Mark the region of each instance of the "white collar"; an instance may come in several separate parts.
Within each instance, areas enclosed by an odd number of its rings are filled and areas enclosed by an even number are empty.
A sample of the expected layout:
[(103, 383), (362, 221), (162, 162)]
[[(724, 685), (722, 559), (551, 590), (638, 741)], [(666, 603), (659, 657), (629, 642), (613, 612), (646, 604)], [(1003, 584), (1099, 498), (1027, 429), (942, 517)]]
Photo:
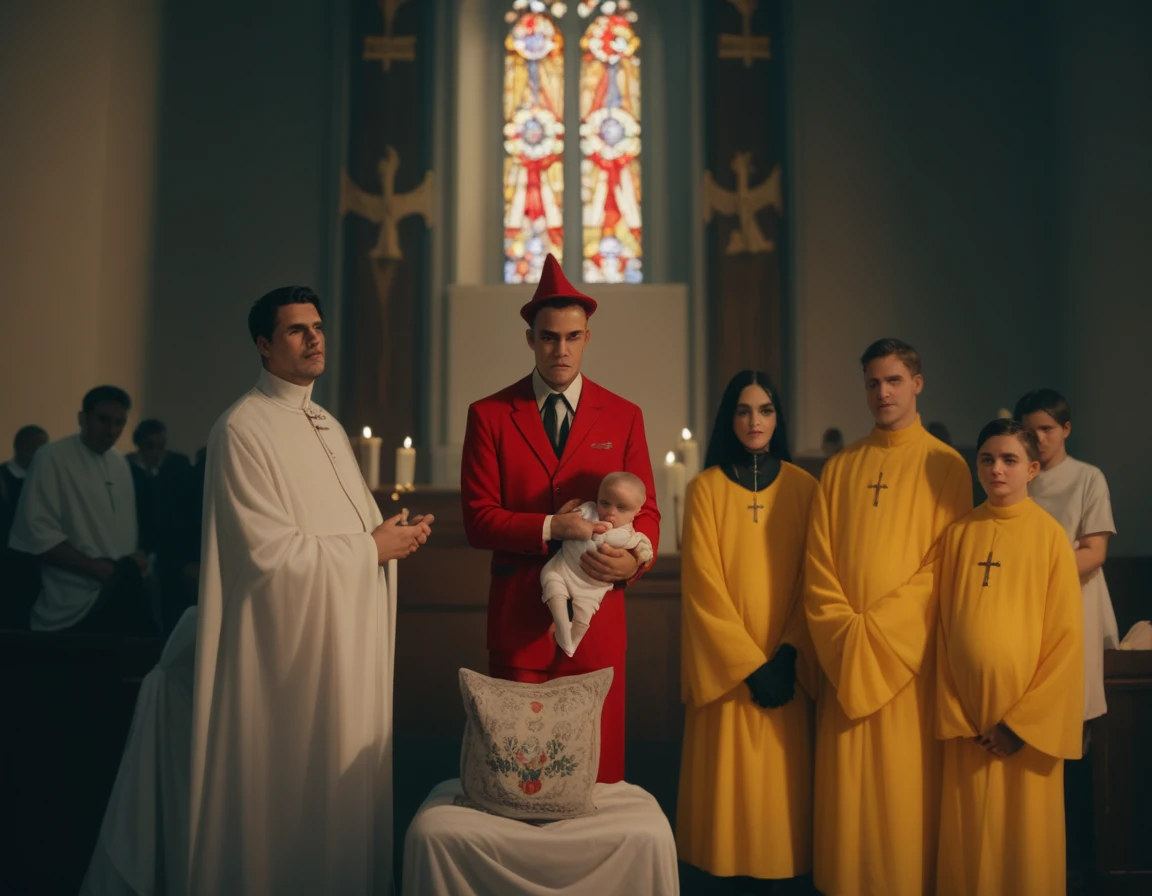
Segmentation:
[(15, 479), (20, 480), (25, 478), (27, 474), (27, 470), (18, 464), (15, 459), (7, 461), (6, 465)]
[(291, 383), (271, 373), (266, 369), (262, 369), (256, 385), (257, 389), (275, 402), (296, 409), (305, 409), (310, 403), (313, 385), (301, 386)]
[[(538, 409), (542, 411), (544, 403), (548, 396), (556, 391), (544, 381), (538, 370), (534, 368), (532, 376), (532, 383)], [(562, 394), (571, 408), (572, 414), (576, 412), (582, 391), (583, 379), (582, 373), (578, 373), (573, 381)]]

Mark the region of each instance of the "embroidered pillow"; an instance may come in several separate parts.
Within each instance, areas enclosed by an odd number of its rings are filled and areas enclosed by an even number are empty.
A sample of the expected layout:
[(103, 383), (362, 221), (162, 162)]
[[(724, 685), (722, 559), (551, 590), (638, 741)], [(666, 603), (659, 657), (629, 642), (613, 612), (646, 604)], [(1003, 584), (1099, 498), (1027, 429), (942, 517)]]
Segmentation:
[(612, 668), (586, 674), (555, 679), (545, 683), (519, 683), (491, 678), (467, 669), (460, 669), (459, 680), (467, 721), (460, 759), (460, 776), (466, 803), (501, 816), (528, 821), (549, 821), (586, 815), (596, 810), (591, 799), (599, 765), (601, 711), (613, 677)]

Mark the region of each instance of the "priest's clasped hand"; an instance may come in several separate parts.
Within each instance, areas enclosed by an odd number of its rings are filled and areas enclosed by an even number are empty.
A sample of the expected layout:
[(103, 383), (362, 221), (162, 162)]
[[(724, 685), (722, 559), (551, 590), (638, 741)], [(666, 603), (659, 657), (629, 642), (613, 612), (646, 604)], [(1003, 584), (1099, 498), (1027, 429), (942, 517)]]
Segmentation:
[(777, 708), (786, 704), (793, 699), (795, 691), (795, 663), (797, 654), (795, 648), (789, 644), (782, 644), (773, 657), (745, 679), (752, 693), (753, 701), (763, 708)]
[(435, 517), (431, 515), (413, 517), (410, 521), (405, 511), (385, 521), (371, 533), (376, 544), (378, 553), (378, 563), (382, 565), (393, 559), (402, 559), (408, 557), (426, 542), (431, 533), (431, 525)]

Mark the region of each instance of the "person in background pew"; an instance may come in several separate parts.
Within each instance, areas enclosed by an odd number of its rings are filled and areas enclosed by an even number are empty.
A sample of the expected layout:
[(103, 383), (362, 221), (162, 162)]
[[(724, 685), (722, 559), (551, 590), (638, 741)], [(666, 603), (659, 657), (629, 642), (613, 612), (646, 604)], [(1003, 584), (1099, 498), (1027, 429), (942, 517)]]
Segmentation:
[(0, 543), (7, 543), (12, 521), (23, 485), (34, 456), (48, 441), (48, 433), (42, 428), (35, 425), (26, 425), (16, 432), (13, 443), (13, 458), (0, 466)]
[(953, 442), (949, 430), (942, 422), (937, 421), (933, 421), (928, 423), (925, 427), (928, 433), (946, 445), (952, 446)]
[(29, 610), (39, 589), (39, 565), (33, 556), (13, 549), (8, 546), (12, 525), (23, 485), (34, 456), (48, 441), (47, 432), (39, 426), (27, 425), (18, 430), (14, 439), (14, 457), (0, 466), (0, 582), (4, 583), (4, 598), (0, 603), (0, 628), (27, 628)]
[(155, 559), (154, 570), (160, 594), (159, 619), (162, 633), (166, 638), (187, 608), (196, 602), (196, 575), (189, 565), (198, 562), (199, 539), (191, 532), (200, 515), (192, 508), (193, 501), (199, 502), (200, 494), (193, 495), (192, 469), (187, 456), (167, 449), (167, 433), (164, 422), (148, 418), (137, 425), (132, 437), (137, 450), (126, 457), (131, 465), (140, 513), (141, 540)]
[(1072, 430), (1070, 404), (1061, 394), (1051, 389), (1039, 389), (1024, 395), (1016, 404), (1013, 417), (1037, 437), (1040, 456), (1040, 472), (1029, 486), (1029, 496), (1060, 523), (1072, 543), (1082, 591), (1084, 643), (1084, 712), (1083, 759), (1068, 761), (1064, 765), (1069, 868), (1074, 872), (1091, 876), (1094, 863), (1093, 783), (1090, 758), (1090, 721), (1107, 713), (1104, 685), (1104, 649), (1119, 647), (1118, 627), (1103, 569), (1110, 538), (1116, 534), (1107, 481), (1101, 470), (1068, 455), (1066, 444)]
[(791, 463), (779, 393), (765, 372), (746, 370), (733, 377), (721, 400), (705, 460), (705, 470), (690, 483), (686, 502), (682, 556), (682, 696), (687, 705), (676, 824), (677, 846), (681, 860), (739, 887), (764, 888), (768, 883), (805, 875), (812, 870), (813, 704), (819, 673), (804, 613), (802, 583), (809, 515), (819, 485), (811, 475)]
[(25, 480), (9, 541), (13, 549), (37, 556), (41, 563), (41, 589), (30, 613), (30, 628), (39, 631), (79, 631), (146, 636), (155, 634), (155, 624), (144, 597), (143, 574), (148, 562), (140, 547), (135, 489), (126, 459), (114, 446), (123, 431), (132, 402), (125, 391), (107, 384), (90, 390), (84, 397), (78, 417), (81, 432), (43, 446)]

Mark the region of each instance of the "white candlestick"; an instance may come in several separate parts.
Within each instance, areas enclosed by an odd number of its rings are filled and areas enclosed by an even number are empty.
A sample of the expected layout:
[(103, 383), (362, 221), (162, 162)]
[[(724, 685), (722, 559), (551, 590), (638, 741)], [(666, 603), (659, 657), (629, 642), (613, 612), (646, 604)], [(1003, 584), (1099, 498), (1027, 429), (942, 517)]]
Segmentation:
[(414, 483), (416, 468), (416, 451), (412, 446), (412, 439), (406, 436), (403, 447), (396, 449), (396, 486), (403, 488), (411, 488)]
[(683, 428), (678, 444), (678, 451), (685, 467), (685, 474), (686, 480), (690, 480), (700, 472), (700, 462), (699, 443), (693, 439), (690, 430)]
[(379, 486), (380, 453), (381, 451), (382, 439), (378, 437), (372, 437), (371, 427), (364, 427), (363, 436), (360, 442), (360, 467), (365, 480), (370, 489), (375, 491)]
[(681, 538), (684, 500), (686, 486), (685, 465), (676, 460), (676, 454), (670, 451), (666, 456), (665, 463), (665, 498), (667, 502), (665, 512), (671, 511), (674, 515), (673, 519), (676, 535), (676, 546), (679, 550)]

